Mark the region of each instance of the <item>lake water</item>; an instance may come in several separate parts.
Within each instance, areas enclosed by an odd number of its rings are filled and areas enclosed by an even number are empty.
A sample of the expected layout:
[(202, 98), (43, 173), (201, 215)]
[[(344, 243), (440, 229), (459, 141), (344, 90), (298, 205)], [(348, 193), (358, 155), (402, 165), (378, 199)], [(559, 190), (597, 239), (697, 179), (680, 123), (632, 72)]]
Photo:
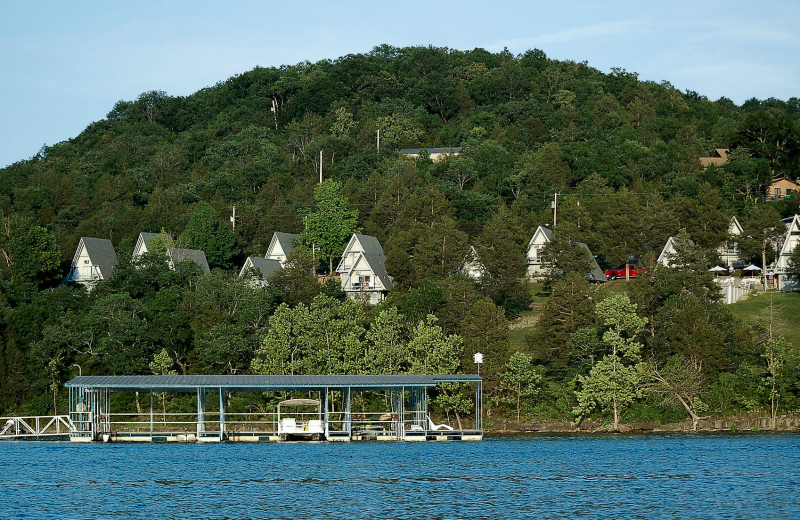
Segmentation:
[(67, 442), (0, 442), (0, 464), (3, 482), (0, 494), (0, 518), (213, 518), (217, 519), (306, 518), (432, 518), (437, 519), (522, 518), (800, 518), (800, 434), (709, 434), (697, 435), (496, 436), (480, 442), (271, 444), (71, 444)]

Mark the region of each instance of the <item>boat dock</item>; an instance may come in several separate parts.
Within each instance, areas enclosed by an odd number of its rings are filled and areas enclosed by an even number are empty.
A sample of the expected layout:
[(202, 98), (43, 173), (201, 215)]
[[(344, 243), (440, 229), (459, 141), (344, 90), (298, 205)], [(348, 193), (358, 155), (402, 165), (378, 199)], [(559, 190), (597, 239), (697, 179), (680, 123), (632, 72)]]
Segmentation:
[[(474, 375), (309, 375), (303, 376), (237, 375), (143, 376), (87, 376), (75, 377), (64, 385), (69, 389), (69, 414), (58, 419), (59, 435), (65, 435), (64, 428), (68, 428), (69, 440), (75, 442), (191, 442), (374, 441), (479, 440), (483, 438), (482, 408), (483, 391), (481, 377)], [(434, 423), (428, 411), (429, 392), (469, 392), (474, 402), (474, 416), (461, 419), (471, 428)], [(231, 396), (241, 392), (263, 393), (269, 405), (265, 411), (240, 413), (226, 411)], [(111, 410), (111, 394), (124, 392), (149, 397), (149, 408), (132, 411)], [(354, 395), (362, 396), (376, 391), (387, 409), (378, 411), (353, 411)], [(192, 394), (190, 411), (168, 412), (158, 404), (171, 394)]]

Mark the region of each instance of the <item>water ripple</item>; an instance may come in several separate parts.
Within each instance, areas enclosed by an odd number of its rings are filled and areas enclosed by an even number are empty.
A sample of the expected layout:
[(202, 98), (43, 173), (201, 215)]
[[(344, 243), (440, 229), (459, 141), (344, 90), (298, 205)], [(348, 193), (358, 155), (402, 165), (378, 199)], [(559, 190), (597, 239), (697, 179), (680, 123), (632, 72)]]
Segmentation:
[(800, 518), (800, 436), (793, 434), (707, 435), (670, 435), (524, 436), (498, 436), (476, 443), (225, 444), (90, 444), (18, 442), (0, 444), (0, 465), (3, 469), (3, 490), (0, 494), (0, 518), (128, 518), (295, 519), (339, 517), (469, 519), (508, 518)]

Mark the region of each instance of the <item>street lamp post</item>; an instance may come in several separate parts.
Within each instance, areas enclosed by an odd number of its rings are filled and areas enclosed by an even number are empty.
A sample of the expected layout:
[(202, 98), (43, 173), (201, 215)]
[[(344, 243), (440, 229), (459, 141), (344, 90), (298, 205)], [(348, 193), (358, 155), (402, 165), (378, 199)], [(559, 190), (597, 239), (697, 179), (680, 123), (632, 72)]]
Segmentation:
[(82, 371), (81, 366), (77, 364), (75, 364), (71, 365), (79, 368), (79, 376), (82, 376)]

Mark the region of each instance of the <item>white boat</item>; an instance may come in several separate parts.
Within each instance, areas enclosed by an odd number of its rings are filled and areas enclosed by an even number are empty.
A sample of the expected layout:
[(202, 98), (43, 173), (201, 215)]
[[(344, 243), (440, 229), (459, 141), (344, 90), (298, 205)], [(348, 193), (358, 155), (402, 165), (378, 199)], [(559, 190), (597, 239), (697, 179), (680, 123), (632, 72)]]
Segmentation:
[[(278, 429), (278, 434), (281, 440), (323, 440), (325, 437), (325, 430), (324, 423), (322, 419), (321, 402), (317, 400), (309, 399), (290, 399), (278, 403), (277, 409)], [(291, 412), (291, 416), (281, 416), (281, 407), (315, 407), (317, 412), (301, 412), (297, 411)], [(302, 419), (305, 417), (313, 417), (317, 418)]]

